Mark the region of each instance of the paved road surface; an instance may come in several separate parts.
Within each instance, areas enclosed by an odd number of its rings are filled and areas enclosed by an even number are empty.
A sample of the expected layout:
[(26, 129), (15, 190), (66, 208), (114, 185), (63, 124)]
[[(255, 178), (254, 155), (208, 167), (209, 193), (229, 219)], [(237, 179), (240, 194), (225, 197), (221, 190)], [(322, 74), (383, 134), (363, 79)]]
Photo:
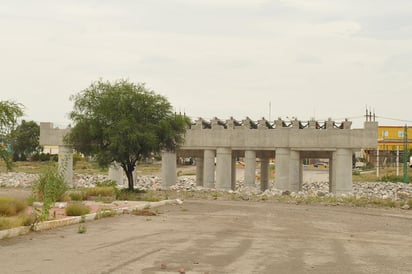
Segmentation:
[(78, 225), (66, 227), (46, 232), (34, 233), (16, 238), (0, 241), (0, 273), (176, 273), (183, 267), (187, 273), (412, 273), (412, 211), (403, 211), (396, 209), (372, 209), (310, 205), (297, 205), (268, 202), (230, 201), (203, 201), (187, 201), (182, 205), (167, 206), (159, 208), (162, 214), (150, 218), (139, 216), (124, 215), (87, 223), (87, 234), (77, 234)]

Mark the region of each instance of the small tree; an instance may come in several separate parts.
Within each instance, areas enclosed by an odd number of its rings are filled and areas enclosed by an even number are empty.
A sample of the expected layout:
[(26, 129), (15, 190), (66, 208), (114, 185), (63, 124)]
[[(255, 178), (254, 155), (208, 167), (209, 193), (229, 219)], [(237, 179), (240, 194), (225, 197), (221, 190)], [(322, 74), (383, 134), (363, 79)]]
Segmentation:
[(76, 150), (86, 155), (91, 155), (95, 157), (101, 166), (106, 166), (115, 161), (120, 164), (127, 176), (129, 190), (133, 190), (133, 172), (138, 161), (147, 157), (163, 149), (168, 150), (175, 150), (182, 141), (185, 130), (190, 121), (186, 116), (173, 114), (171, 105), (166, 98), (146, 88), (144, 84), (137, 84), (131, 83), (126, 80), (119, 80), (114, 83), (99, 81), (93, 83), (86, 89), (70, 98), (74, 103), (74, 110), (69, 114), (75, 125), (66, 137), (66, 142), (73, 145)]
[(12, 162), (10, 158), (11, 151), (9, 151), (8, 146), (9, 141), (10, 133), (15, 127), (17, 123), (17, 119), (23, 115), (23, 105), (19, 104), (12, 101), (0, 101), (0, 157), (6, 164), (7, 171), (12, 168)]
[(24, 160), (34, 152), (40, 152), (41, 148), (39, 144), (40, 128), (36, 122), (32, 121), (28, 121), (22, 120), (21, 124), (16, 127), (11, 133), (11, 143), (13, 151), (13, 159), (18, 160)]

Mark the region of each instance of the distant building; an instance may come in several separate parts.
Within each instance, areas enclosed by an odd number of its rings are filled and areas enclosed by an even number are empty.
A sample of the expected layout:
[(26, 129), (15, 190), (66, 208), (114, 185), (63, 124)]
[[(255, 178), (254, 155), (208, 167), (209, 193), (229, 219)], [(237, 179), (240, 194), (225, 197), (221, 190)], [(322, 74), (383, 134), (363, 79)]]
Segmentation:
[[(396, 150), (404, 151), (404, 144), (405, 126), (378, 126), (378, 149), (381, 151), (398, 151)], [(412, 127), (407, 127), (408, 146), (408, 150), (412, 149)]]

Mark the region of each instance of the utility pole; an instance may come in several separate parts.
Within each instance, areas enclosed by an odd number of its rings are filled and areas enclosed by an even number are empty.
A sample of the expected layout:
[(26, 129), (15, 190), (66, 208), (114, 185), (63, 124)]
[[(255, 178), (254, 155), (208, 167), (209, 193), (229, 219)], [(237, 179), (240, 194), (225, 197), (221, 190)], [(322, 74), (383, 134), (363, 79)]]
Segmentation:
[(404, 183), (408, 183), (409, 179), (408, 178), (408, 167), (407, 163), (408, 159), (408, 129), (407, 125), (405, 125), (404, 132), (404, 151), (403, 168), (403, 181)]

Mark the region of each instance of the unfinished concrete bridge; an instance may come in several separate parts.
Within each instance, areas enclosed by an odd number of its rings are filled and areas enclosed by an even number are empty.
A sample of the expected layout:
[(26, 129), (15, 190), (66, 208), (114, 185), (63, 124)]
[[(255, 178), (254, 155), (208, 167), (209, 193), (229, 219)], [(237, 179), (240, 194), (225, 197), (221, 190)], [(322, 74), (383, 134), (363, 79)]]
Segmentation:
[[(275, 188), (282, 190), (299, 191), (302, 186), (302, 179), (303, 159), (310, 158), (320, 158), (329, 159), (329, 178), (330, 192), (340, 195), (352, 191), (352, 156), (354, 151), (358, 151), (362, 148), (377, 148), (378, 123), (368, 115), (363, 128), (357, 129), (351, 129), (352, 122), (347, 120), (337, 123), (330, 119), (324, 122), (313, 121), (303, 122), (296, 119), (288, 122), (281, 119), (271, 122), (264, 119), (253, 121), (249, 118), (239, 121), (232, 118), (224, 121), (216, 118), (209, 121), (200, 118), (186, 131), (184, 144), (175, 152), (162, 152), (162, 186), (166, 189), (177, 182), (177, 172), (176, 167), (177, 157), (192, 157), (196, 159), (196, 180), (198, 185), (207, 188), (222, 190), (234, 189), (236, 181), (236, 159), (242, 157), (245, 162), (245, 171), (244, 182), (246, 186), (256, 187), (256, 161), (259, 157), (261, 170), (260, 187), (263, 191), (268, 188), (269, 178), (269, 159), (275, 159), (276, 164)], [(40, 123), (40, 145), (46, 145), (59, 146), (59, 164), (67, 182), (72, 182), (73, 174), (72, 156), (73, 150), (62, 141), (64, 136), (70, 130), (54, 128), (52, 123)], [(121, 183), (123, 177), (122, 170), (117, 166), (113, 165), (109, 170), (109, 177)]]
[(354, 152), (364, 148), (376, 148), (377, 142), (378, 123), (370, 116), (364, 123), (364, 128), (358, 129), (351, 129), (352, 122), (347, 120), (337, 123), (330, 119), (321, 123), (314, 120), (303, 122), (296, 119), (289, 122), (279, 119), (272, 122), (262, 119), (258, 121), (253, 121), (249, 118), (239, 121), (232, 118), (224, 121), (217, 118), (208, 121), (200, 118), (187, 130), (184, 143), (177, 152), (164, 152), (162, 158), (162, 174), (164, 187), (168, 187), (176, 183), (176, 156), (187, 157), (194, 157), (196, 161), (196, 177), (197, 185), (222, 190), (234, 189), (236, 181), (236, 159), (240, 157), (244, 158), (245, 166), (244, 185), (252, 187), (256, 187), (256, 161), (259, 157), (261, 170), (260, 186), (262, 191), (268, 188), (269, 176), (269, 159), (275, 159), (276, 170), (275, 181), (275, 188), (282, 190), (299, 191), (302, 187), (303, 158), (320, 158), (329, 159), (329, 184), (330, 192), (338, 195), (352, 191), (352, 156)]

